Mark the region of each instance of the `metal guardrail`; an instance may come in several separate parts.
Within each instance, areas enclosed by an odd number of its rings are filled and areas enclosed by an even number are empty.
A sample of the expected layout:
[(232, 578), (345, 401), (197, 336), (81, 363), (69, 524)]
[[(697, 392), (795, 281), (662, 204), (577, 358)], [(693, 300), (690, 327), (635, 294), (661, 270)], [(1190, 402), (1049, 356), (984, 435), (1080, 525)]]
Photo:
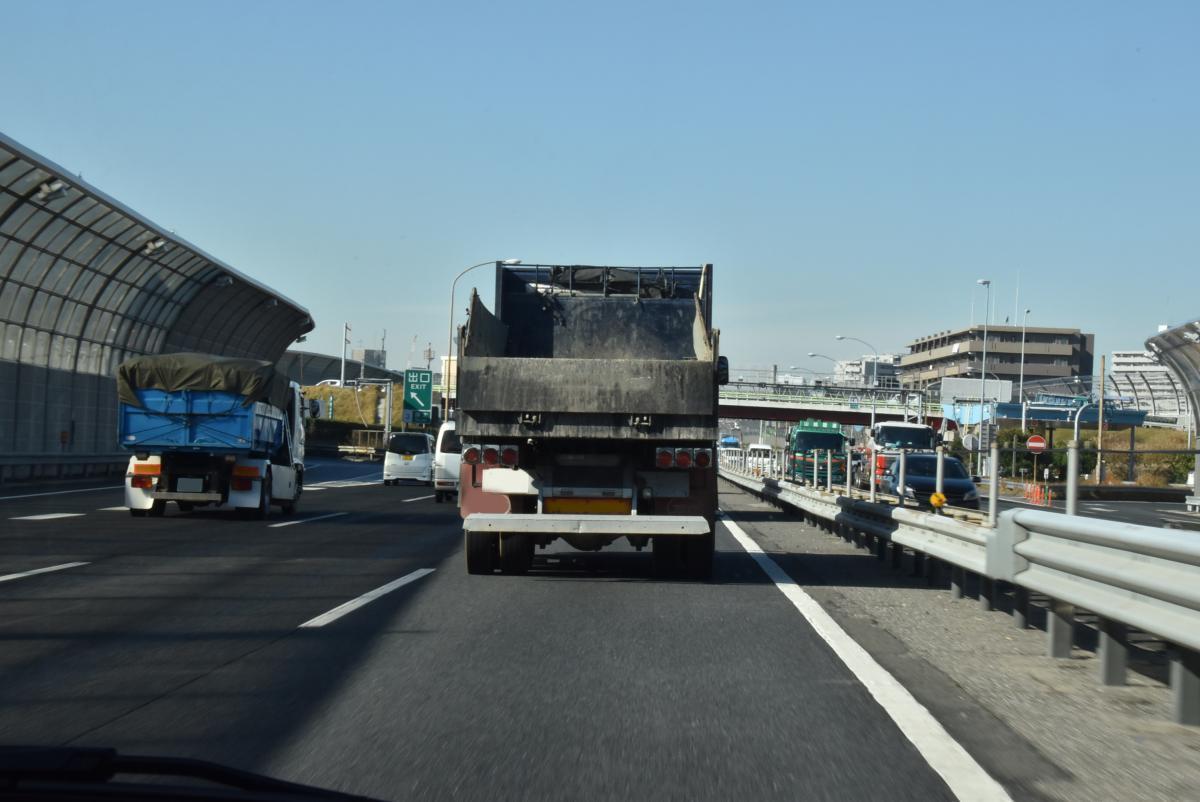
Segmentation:
[(83, 478), (123, 473), (129, 461), (129, 455), (126, 451), (106, 454), (12, 454), (0, 455), (0, 485), (12, 482), (23, 482), (33, 480)]
[(771, 475), (754, 475), (744, 455), (727, 449), (720, 457), (720, 476), (764, 499), (795, 508), (815, 525), (868, 549), (899, 568), (906, 548), (913, 553), (914, 569), (936, 581), (941, 565), (949, 566), (951, 595), (961, 599), (969, 575), (978, 576), (978, 600), (984, 610), (994, 609), (998, 589), (1007, 584), (1013, 589), (1012, 615), (1018, 627), (1026, 628), (1030, 619), (1030, 592), (1047, 596), (1047, 652), (1050, 657), (1069, 658), (1074, 640), (1076, 606), (1099, 617), (1099, 680), (1106, 685), (1125, 685), (1129, 650), (1128, 630), (1135, 629), (1164, 640), (1168, 646), (1174, 722), (1200, 726), (1200, 542), (1173, 530), (1025, 509), (1005, 511), (992, 529), (981, 515), (958, 520), (878, 500), (874, 503), (845, 494), (845, 487), (834, 490), (800, 486)]

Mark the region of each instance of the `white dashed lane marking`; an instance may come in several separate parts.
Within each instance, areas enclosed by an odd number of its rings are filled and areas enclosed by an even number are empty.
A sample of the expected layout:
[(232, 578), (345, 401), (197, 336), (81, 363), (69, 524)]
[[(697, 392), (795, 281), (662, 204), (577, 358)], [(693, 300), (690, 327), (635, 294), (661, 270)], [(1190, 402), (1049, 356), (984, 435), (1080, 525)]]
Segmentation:
[(9, 520), (39, 521), (50, 520), (73, 517), (83, 517), (85, 513), (50, 513), (46, 514), (42, 514), (13, 517)]
[(46, 573), (58, 571), (89, 564), (88, 562), (72, 562), (63, 564), (0, 576), (0, 582), (5, 582), (36, 575)]

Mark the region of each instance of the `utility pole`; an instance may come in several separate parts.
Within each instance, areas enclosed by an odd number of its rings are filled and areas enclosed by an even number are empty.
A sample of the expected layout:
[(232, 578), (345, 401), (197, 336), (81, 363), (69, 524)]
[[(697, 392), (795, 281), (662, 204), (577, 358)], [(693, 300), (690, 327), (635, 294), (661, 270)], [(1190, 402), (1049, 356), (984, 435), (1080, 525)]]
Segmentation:
[(340, 386), (345, 386), (346, 376), (346, 370), (347, 346), (349, 343), (349, 337), (351, 329), (349, 322), (344, 323), (342, 350), (340, 377)]
[(1100, 378), (1097, 444), (1096, 485), (1103, 483), (1104, 466), (1103, 455), (1103, 445), (1105, 381), (1106, 358), (1103, 353), (1100, 357)]
[(426, 349), (424, 350), (423, 355), (426, 361), (427, 365), (427, 370), (431, 370), (431, 365), (434, 354), (431, 342), (429, 342)]

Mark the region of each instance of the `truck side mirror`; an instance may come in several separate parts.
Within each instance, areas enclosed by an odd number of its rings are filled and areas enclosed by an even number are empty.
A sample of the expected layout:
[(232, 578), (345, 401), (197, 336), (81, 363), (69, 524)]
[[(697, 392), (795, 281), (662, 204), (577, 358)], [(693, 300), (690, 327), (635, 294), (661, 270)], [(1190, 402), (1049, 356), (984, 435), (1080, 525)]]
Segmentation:
[(717, 381), (717, 385), (725, 385), (729, 383), (729, 364), (727, 356), (719, 356), (716, 367)]
[(314, 398), (312, 399), (308, 399), (308, 412), (310, 417), (317, 418), (321, 418), (321, 400)]

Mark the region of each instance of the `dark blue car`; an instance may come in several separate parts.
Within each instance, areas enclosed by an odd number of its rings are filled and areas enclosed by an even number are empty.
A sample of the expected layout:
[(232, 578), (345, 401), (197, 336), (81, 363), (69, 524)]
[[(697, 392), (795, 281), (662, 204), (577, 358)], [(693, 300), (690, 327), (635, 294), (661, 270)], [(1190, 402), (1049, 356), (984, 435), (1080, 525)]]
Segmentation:
[[(924, 507), (930, 507), (929, 499), (936, 489), (936, 473), (937, 455), (932, 453), (913, 453), (906, 456), (906, 482), (905, 497)], [(947, 497), (947, 506), (975, 509), (979, 509), (979, 497), (977, 488), (969, 472), (957, 457), (945, 456), (944, 461), (943, 493)], [(881, 492), (897, 495), (899, 464), (898, 456), (889, 456), (880, 487)]]

